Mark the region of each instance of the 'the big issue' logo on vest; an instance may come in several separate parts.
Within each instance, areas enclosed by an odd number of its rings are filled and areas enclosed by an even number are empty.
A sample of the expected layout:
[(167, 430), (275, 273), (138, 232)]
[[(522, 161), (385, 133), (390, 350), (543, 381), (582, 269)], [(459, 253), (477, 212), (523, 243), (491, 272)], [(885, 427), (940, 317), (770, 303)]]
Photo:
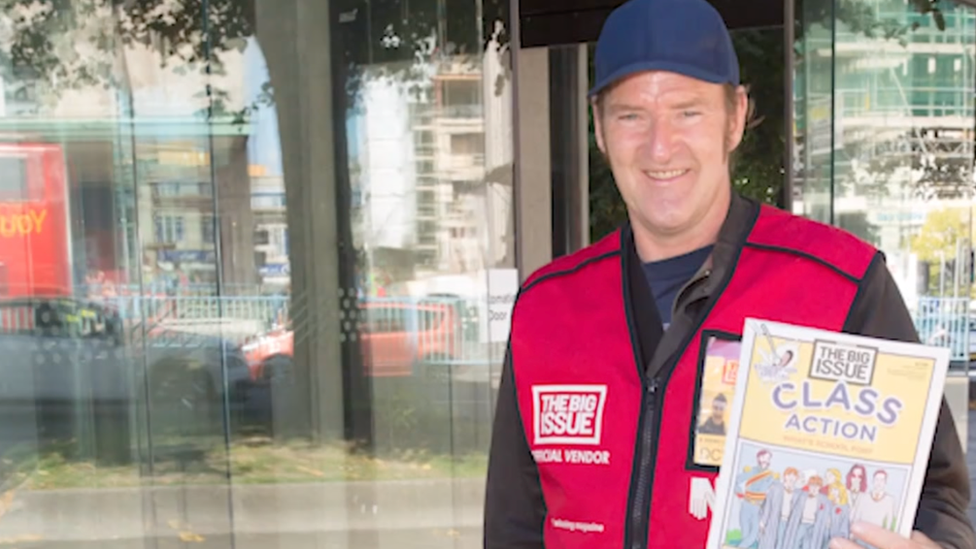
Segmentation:
[[(533, 405), (534, 446), (552, 445), (571, 446), (598, 446), (602, 443), (603, 417), (607, 395), (607, 385), (534, 385), (532, 389)], [(555, 449), (533, 449), (533, 454), (537, 462), (573, 463), (594, 465), (609, 464), (610, 455), (607, 451)]]

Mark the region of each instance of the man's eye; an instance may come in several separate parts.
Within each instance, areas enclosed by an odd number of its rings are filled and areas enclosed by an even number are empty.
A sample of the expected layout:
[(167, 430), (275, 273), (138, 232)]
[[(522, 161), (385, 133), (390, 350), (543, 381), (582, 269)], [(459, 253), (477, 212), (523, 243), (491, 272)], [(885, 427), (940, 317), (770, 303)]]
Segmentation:
[(701, 113), (698, 111), (683, 111), (683, 116), (688, 118), (697, 116)]

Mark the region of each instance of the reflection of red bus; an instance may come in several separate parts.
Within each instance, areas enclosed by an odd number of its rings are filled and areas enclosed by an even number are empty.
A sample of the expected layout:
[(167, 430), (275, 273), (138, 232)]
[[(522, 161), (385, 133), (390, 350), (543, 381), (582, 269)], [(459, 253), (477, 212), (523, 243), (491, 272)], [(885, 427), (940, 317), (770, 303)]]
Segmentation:
[(63, 151), (59, 145), (28, 143), (0, 143), (0, 296), (53, 295), (71, 295), (71, 268), (68, 220), (67, 183)]

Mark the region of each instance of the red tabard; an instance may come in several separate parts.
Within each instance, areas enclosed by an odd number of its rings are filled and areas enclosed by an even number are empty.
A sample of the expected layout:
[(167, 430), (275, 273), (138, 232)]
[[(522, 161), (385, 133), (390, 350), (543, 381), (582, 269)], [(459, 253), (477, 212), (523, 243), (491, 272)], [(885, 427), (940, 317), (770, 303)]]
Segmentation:
[[(621, 241), (619, 231), (579, 254), (558, 260), (529, 279), (513, 313), (511, 356), (520, 412), (530, 448), (538, 466), (547, 513), (544, 530), (547, 548), (622, 547), (635, 510), (627, 508), (641, 467), (634, 464), (643, 400), (648, 391), (636, 354), (624, 301)], [(749, 316), (837, 331), (842, 330), (859, 285), (877, 250), (831, 227), (763, 207), (741, 251), (733, 274), (702, 322), (683, 348), (674, 367), (666, 366), (657, 391), (663, 391), (663, 400), (647, 397), (663, 406), (652, 415), (658, 437), (642, 474), (650, 476), (651, 501), (647, 547), (703, 547), (711, 515), (700, 517), (691, 512), (692, 484), (713, 486), (718, 468), (702, 461), (693, 450), (693, 431), (701, 407), (695, 402), (701, 380), (702, 352), (711, 333), (740, 339), (744, 319)]]

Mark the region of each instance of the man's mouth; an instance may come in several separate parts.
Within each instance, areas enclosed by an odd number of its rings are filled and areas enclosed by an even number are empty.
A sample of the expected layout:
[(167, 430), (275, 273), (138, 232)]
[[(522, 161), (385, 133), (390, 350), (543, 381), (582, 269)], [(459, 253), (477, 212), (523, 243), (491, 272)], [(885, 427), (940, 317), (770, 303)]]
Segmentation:
[(670, 180), (681, 176), (691, 171), (687, 169), (676, 169), (674, 170), (643, 171), (645, 174), (652, 179), (659, 180)]

